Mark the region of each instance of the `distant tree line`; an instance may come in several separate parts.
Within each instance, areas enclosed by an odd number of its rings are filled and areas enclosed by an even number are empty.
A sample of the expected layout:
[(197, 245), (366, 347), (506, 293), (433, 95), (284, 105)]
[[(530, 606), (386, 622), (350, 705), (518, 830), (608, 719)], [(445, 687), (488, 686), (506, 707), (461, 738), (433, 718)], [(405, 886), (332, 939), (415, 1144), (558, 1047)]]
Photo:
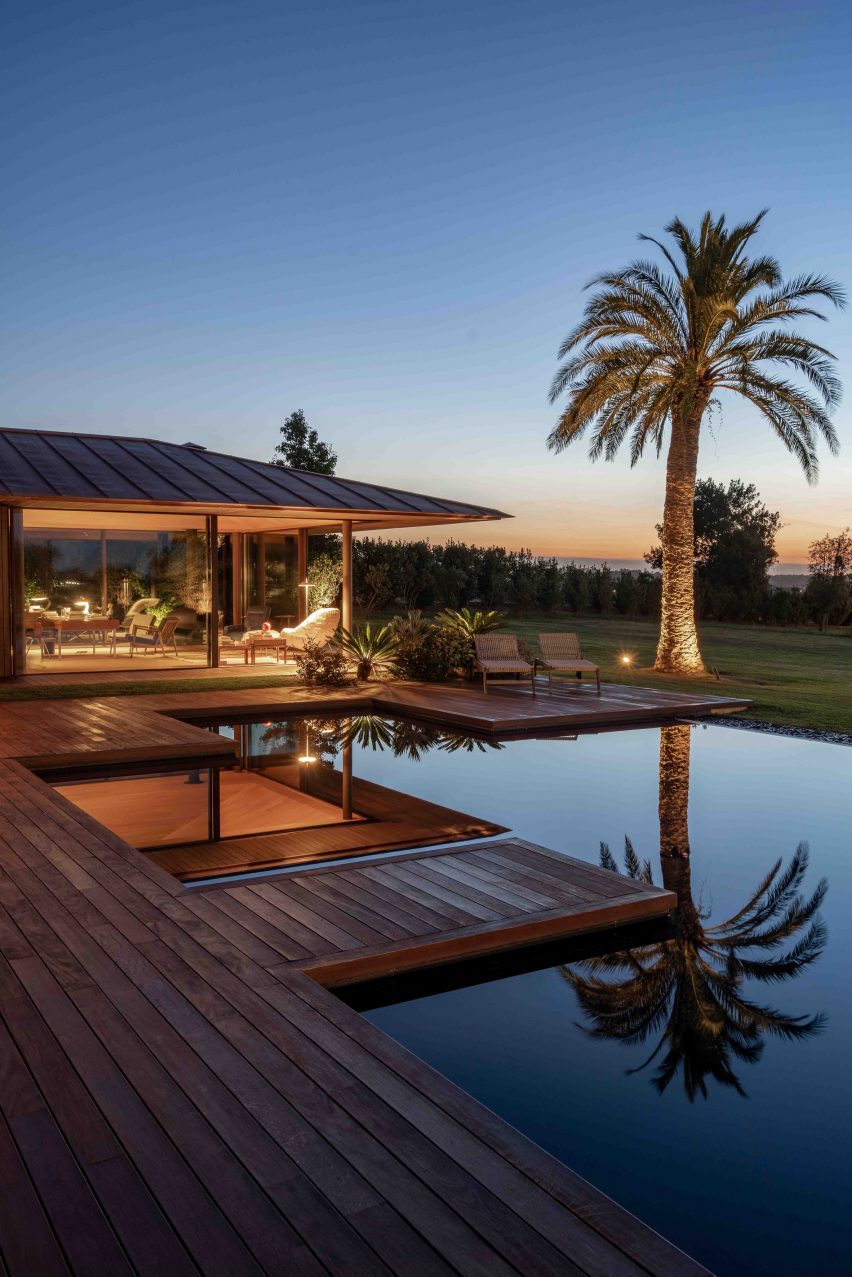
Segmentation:
[[(486, 548), (452, 541), (442, 545), (429, 542), (356, 538), (353, 544), (355, 602), (361, 612), (369, 614), (477, 606), (519, 612), (568, 613), (659, 618), (662, 576), (654, 569), (638, 571), (558, 562), (557, 558), (534, 556), (529, 550), (513, 551), (497, 546)], [(811, 548), (811, 579), (805, 589), (773, 587), (766, 569), (769, 563), (758, 541), (747, 553), (748, 539), (736, 550), (739, 533), (733, 533), (696, 565), (696, 597), (700, 619), (777, 625), (846, 624), (852, 616), (852, 541), (847, 534), (823, 538)], [(334, 554), (333, 538), (323, 538), (323, 555)], [(762, 556), (764, 565), (759, 573), (755, 564)]]
[(485, 607), (551, 613), (562, 610), (654, 616), (659, 614), (660, 576), (652, 571), (633, 572), (561, 563), (554, 557), (536, 557), (529, 550), (510, 551), (498, 546), (485, 548), (454, 541), (441, 546), (429, 542), (357, 538), (353, 544), (355, 601), (364, 612), (458, 607), (478, 603)]

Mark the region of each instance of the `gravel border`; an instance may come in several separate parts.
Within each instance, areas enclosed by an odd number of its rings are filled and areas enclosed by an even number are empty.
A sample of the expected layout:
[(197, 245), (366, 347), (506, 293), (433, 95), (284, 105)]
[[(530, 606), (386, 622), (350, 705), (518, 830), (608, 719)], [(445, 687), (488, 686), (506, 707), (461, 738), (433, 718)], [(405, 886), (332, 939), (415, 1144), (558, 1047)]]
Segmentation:
[(693, 720), (698, 722), (763, 733), (772, 735), (839, 745), (852, 746), (852, 735), (837, 732), (774, 724), (763, 721), (723, 715), (712, 715)]

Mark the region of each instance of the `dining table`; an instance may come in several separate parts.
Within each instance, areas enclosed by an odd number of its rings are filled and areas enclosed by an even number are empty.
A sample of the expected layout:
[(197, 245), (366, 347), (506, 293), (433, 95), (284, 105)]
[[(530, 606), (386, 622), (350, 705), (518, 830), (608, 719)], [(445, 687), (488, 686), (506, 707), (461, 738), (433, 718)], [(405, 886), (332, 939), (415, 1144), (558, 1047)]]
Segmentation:
[[(24, 617), (25, 629), (34, 633), (41, 643), (46, 655), (55, 655), (61, 658), (63, 641), (67, 643), (72, 637), (89, 636), (92, 647), (94, 655), (97, 650), (97, 642), (108, 643), (108, 636), (112, 636), (123, 624), (115, 618), (90, 615), (86, 616), (56, 616), (38, 612), (26, 612)], [(55, 644), (55, 652), (51, 652), (45, 648), (51, 642)], [(115, 655), (115, 648), (113, 643), (111, 654)]]

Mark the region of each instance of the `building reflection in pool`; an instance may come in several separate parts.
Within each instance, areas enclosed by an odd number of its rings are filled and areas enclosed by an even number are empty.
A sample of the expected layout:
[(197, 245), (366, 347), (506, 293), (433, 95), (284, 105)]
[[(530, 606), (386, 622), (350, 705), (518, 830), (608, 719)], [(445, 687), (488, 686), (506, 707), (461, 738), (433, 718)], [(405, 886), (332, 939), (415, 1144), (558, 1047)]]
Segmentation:
[(235, 742), (236, 761), (222, 765), (133, 775), (114, 774), (68, 780), (57, 785), (58, 791), (174, 875), (188, 882), (229, 875), (262, 872), (354, 855), (367, 855), (504, 833), (505, 827), (356, 776), (353, 760), (354, 748), (392, 751), (394, 755), (417, 759), (430, 750), (472, 752), (501, 746), (435, 727), (370, 715), (325, 719), (305, 718), (274, 722), (236, 721), (213, 728)]
[[(658, 1039), (648, 1058), (627, 1073), (636, 1073), (657, 1062), (652, 1082), (661, 1095), (680, 1071), (689, 1100), (708, 1093), (707, 1079), (745, 1094), (735, 1066), (759, 1061), (767, 1036), (800, 1041), (818, 1032), (825, 1021), (821, 1015), (792, 1015), (754, 1001), (747, 994), (748, 981), (773, 984), (793, 978), (822, 954), (828, 936), (818, 911), (828, 888), (823, 878), (809, 896), (802, 890), (808, 863), (808, 846), (801, 842), (786, 865), (778, 858), (740, 909), (724, 922), (710, 925), (709, 913), (692, 894), (688, 810), (691, 730), (689, 724), (661, 728), (659, 783), (660, 860), (662, 883), (678, 898), (674, 938), (647, 946), (595, 956), (560, 968), (586, 1016), (585, 1028), (594, 1037), (620, 1040), (629, 1047)], [(640, 861), (628, 837), (623, 861), (627, 875), (652, 882), (652, 864)], [(601, 843), (601, 865), (618, 873), (619, 869), (608, 846)]]

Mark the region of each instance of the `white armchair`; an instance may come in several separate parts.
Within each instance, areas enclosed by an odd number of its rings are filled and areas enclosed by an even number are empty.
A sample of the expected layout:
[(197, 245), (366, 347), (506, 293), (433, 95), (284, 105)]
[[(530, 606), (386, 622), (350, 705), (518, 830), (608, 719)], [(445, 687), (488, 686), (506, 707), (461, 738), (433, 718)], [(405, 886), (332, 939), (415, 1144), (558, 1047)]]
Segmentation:
[(280, 630), (280, 637), (286, 640), (288, 652), (302, 650), (306, 642), (311, 640), (323, 646), (331, 640), (340, 623), (340, 611), (336, 608), (320, 608), (313, 612), (297, 626)]

